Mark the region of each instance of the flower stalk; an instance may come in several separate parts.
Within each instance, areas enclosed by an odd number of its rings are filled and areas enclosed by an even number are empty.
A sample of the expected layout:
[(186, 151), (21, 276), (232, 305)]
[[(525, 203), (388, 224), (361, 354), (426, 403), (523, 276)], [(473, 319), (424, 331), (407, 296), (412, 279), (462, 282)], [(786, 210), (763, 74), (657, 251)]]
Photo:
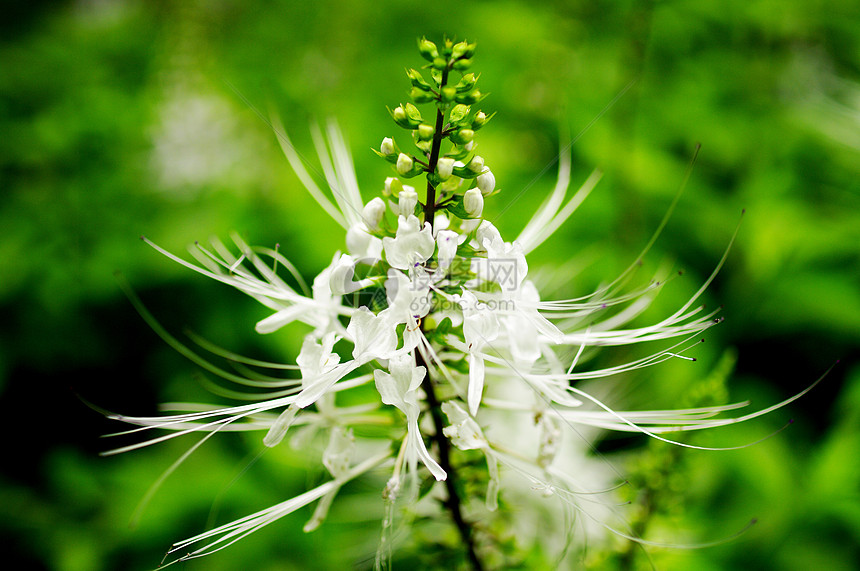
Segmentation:
[[(436, 173), (443, 135), (444, 114), (441, 107), (436, 110), (435, 129), (429, 161), (427, 169), (429, 173)], [(435, 220), (436, 204), (436, 187), (428, 176), (426, 200), (424, 215), (424, 221), (430, 224), (432, 229)], [(448, 78), (448, 66), (442, 72), (442, 76), (440, 87), (445, 88)]]
[[(432, 439), (438, 449), (439, 463), (448, 475), (445, 482), (447, 496), (444, 505), (449, 512), (465, 547), (469, 562), (474, 571), (483, 571), (484, 567), (476, 551), (473, 528), (464, 517), (459, 493), (457, 472), (451, 461), (449, 440), (444, 434), (445, 425), (440, 402), (436, 395), (434, 383), (429, 374), (429, 369), (423, 354), (420, 350), (415, 353), (416, 367), (423, 367), (427, 372), (422, 382), (422, 388), (426, 396), (428, 408), (432, 417), (434, 428)], [(444, 107), (440, 104), (436, 110), (434, 133), (427, 168), (426, 200), (424, 206), (424, 222), (430, 225), (431, 231), (435, 222), (436, 208), (436, 186), (429, 175), (437, 172), (442, 142), (446, 135), (450, 135), (451, 131), (444, 132)], [(449, 71), (456, 60), (451, 59), (443, 68), (439, 88), (439, 94), (447, 87)], [(425, 325), (423, 321), (420, 328), (424, 332)]]
[[(445, 424), (440, 402), (436, 394), (434, 384), (428, 372), (421, 383), (427, 399), (427, 405), (433, 421), (434, 431), (431, 438), (437, 447), (439, 464), (447, 472), (448, 476), (445, 481), (445, 485), (447, 496), (444, 502), (463, 542), (470, 565), (474, 571), (483, 571), (484, 566), (477, 553), (473, 526), (464, 518), (461, 500), (458, 489), (458, 477), (457, 472), (451, 461), (451, 448), (449, 440), (444, 434)], [(423, 356), (420, 351), (416, 353), (416, 366), (428, 368)]]

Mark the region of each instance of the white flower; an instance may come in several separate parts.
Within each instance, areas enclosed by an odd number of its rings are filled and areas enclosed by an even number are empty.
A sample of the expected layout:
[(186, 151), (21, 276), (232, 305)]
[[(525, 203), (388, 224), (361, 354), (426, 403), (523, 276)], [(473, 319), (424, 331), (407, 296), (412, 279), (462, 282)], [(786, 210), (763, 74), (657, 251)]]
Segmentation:
[(328, 333), (318, 342), (314, 336), (310, 335), (306, 337), (296, 361), (302, 376), (303, 381), (317, 378), (330, 371), (340, 363), (340, 357), (332, 351), (337, 338), (334, 333)]
[(395, 146), (392, 138), (387, 137), (383, 139), (380, 147), (380, 151), (383, 155), (387, 156), (391, 155), (395, 153)]
[(330, 290), (333, 295), (342, 295), (351, 293), (374, 284), (376, 280), (371, 278), (367, 278), (357, 281), (353, 281), (356, 263), (356, 260), (351, 256), (347, 254), (343, 254), (336, 261), (331, 268), (329, 276), (329, 282)]
[[(592, 175), (570, 199), (565, 199), (570, 180), (570, 160), (562, 155), (557, 186), (515, 240), (507, 242), (491, 222), (437, 216), (434, 227), (415, 216), (414, 190), (394, 179), (386, 180), (386, 195), (400, 194), (398, 224), (394, 237), (383, 223), (385, 204), (378, 197), (363, 205), (345, 142), (336, 127), (328, 125), (328, 142), (318, 130), (313, 133), (331, 198), (317, 188), (286, 136), (280, 138), (286, 156), (313, 197), (346, 231), (350, 254), (336, 254), (308, 288), (299, 272), (276, 250), (250, 247), (234, 236), (236, 254), (220, 242), (192, 249), (192, 263), (148, 243), (172, 259), (201, 274), (236, 288), (264, 304), (272, 313), (257, 323), (259, 333), (271, 333), (297, 320), (309, 329), (294, 364), (278, 364), (243, 358), (209, 345), (203, 346), (246, 370), (259, 367), (245, 377), (217, 367), (159, 329), (172, 346), (225, 381), (253, 388), (245, 403), (225, 408), (188, 404), (186, 411), (159, 417), (111, 416), (146, 429), (162, 428), (173, 433), (112, 451), (126, 452), (182, 434), (203, 433), (201, 443), (220, 431), (262, 431), (264, 446), (279, 446), (292, 426), (330, 437), (321, 459), (332, 478), (301, 495), (173, 545), (180, 560), (208, 555), (306, 505), (319, 502), (305, 530), (319, 526), (340, 486), (385, 463), (394, 472), (384, 492), (388, 530), (405, 466), (416, 499), (423, 466), (437, 480), (446, 479), (457, 467), (433, 454), (448, 442), (461, 450), (481, 450), (488, 464), (487, 508), (496, 509), (502, 468), (526, 483), (524, 494), (554, 495), (562, 509), (585, 513), (578, 502), (579, 477), (588, 458), (570, 432), (613, 430), (638, 433), (683, 447), (695, 447), (663, 436), (674, 431), (700, 430), (750, 420), (792, 402), (804, 393), (754, 413), (724, 417), (743, 404), (672, 410), (617, 410), (607, 397), (595, 396), (580, 381), (612, 377), (672, 359), (692, 359), (686, 355), (717, 319), (696, 302), (714, 276), (672, 313), (654, 321), (632, 326), (666, 282), (659, 275), (650, 285), (624, 290), (632, 269), (591, 294), (574, 299), (542, 300), (525, 258), (571, 215), (597, 182), (599, 174)], [(584, 365), (592, 348), (671, 340), (645, 357), (610, 366)], [(478, 176), (478, 188), (467, 192), (463, 202), (468, 212), (480, 215), (483, 199), (496, 185), (488, 168)], [(344, 404), (355, 400), (335, 397), (353, 389), (360, 391), (360, 405)], [(409, 172), (414, 165), (407, 155), (399, 155), (398, 172)], [(358, 304), (347, 308), (342, 296), (362, 290)], [(441, 174), (459, 164), (442, 157), (437, 168)], [(432, 432), (421, 433), (422, 410), (430, 410), (423, 421), (434, 424)], [(442, 426), (435, 402), (440, 402), (450, 425)], [(273, 376), (283, 369), (298, 370), (301, 376)], [(401, 412), (392, 417), (382, 405), (394, 406)], [(363, 278), (355, 280), (355, 264), (361, 264)], [(458, 252), (470, 263), (453, 264)], [(350, 432), (352, 424), (374, 429)], [(391, 441), (400, 442), (399, 452), (392, 453)], [(478, 156), (469, 165), (486, 167)], [(352, 359), (341, 362), (351, 347)]]
[[(317, 383), (332, 383), (338, 379), (342, 370), (338, 370), (340, 357), (331, 351), (336, 340), (334, 333), (327, 333), (319, 344), (312, 334), (306, 337), (297, 360), (302, 376), (301, 384), (302, 390), (296, 400), (283, 411), (269, 429), (263, 441), (266, 446), (272, 447), (280, 443), (295, 419), (300, 409), (304, 407), (298, 404), (300, 398), (308, 399), (309, 403), (315, 401), (322, 393), (316, 394)], [(309, 391), (313, 391), (315, 396), (308, 397)]]
[(490, 222), (485, 220), (481, 223), (476, 232), (476, 240), (478, 247), (486, 251), (486, 257), (472, 259), (472, 269), (477, 275), (479, 280), (496, 283), (510, 296), (520, 285), (528, 273), (528, 266), (521, 246), (517, 242), (510, 243), (504, 242), (498, 230)]
[(525, 280), (506, 301), (512, 302), (504, 305), (514, 307), (514, 311), (506, 313), (500, 318), (505, 328), (511, 353), (516, 362), (525, 365), (534, 363), (541, 357), (541, 340), (546, 339), (555, 344), (561, 344), (564, 336), (557, 326), (541, 315), (537, 308), (540, 302), (538, 290), (531, 281)]
[(397, 196), (399, 192), (402, 187), (400, 180), (394, 177), (387, 177), (384, 182), (383, 195), (386, 196)]
[(446, 401), (440, 406), (448, 418), (450, 425), (443, 430), (445, 436), (450, 439), (452, 444), (462, 450), (470, 450), (479, 449), (483, 451), (486, 458), (490, 479), (487, 491), (486, 503), (488, 511), (495, 511), (498, 507), (498, 494), (500, 486), (498, 462), (483, 432), (475, 420), (467, 414), (465, 410), (454, 401)]
[(373, 359), (386, 359), (393, 355), (397, 346), (397, 338), (396, 333), (389, 320), (385, 317), (374, 314), (365, 307), (361, 307), (353, 315), (346, 329), (354, 344), (353, 356), (357, 362), (367, 362)]
[(437, 480), (442, 480), (446, 479), (446, 473), (430, 455), (425, 446), (419, 430), (418, 421), (420, 410), (418, 391), (426, 372), (425, 367), (416, 367), (414, 359), (409, 353), (399, 357), (392, 358), (389, 365), (390, 373), (380, 370), (373, 371), (377, 390), (383, 403), (397, 407), (406, 417), (407, 422), (406, 453), (407, 461), (414, 473), (416, 461), (421, 460)]
[(449, 268), (456, 254), (460, 235), (453, 231), (447, 230), (438, 230), (436, 240), (438, 247), (438, 269), (443, 272)]
[[(322, 460), (323, 464), (335, 480), (347, 477), (356, 452), (355, 439), (351, 429), (336, 426), (332, 428), (328, 445), (323, 453)], [(326, 517), (334, 498), (341, 487), (336, 486), (321, 497), (311, 518), (303, 527), (303, 531), (308, 532), (317, 529)]]
[(468, 219), (462, 221), (460, 225), (462, 232), (466, 235), (471, 234), (473, 231), (474, 233), (483, 221), (480, 219)]
[(406, 217), (400, 215), (398, 219), (398, 227), (395, 238), (383, 237), (383, 244), (386, 260), (392, 267), (404, 270), (412, 269), (415, 265), (424, 263), (434, 253), (435, 245), (430, 224), (426, 222), (422, 227), (417, 217), (413, 215)]
[(361, 222), (353, 225), (347, 230), (346, 239), (347, 248), (353, 257), (360, 259), (379, 260), (382, 255), (382, 240), (375, 236), (371, 235), (365, 223)]
[(384, 283), (390, 307), (383, 312), (390, 316), (397, 324), (410, 322), (423, 317), (428, 314), (432, 306), (432, 299), (429, 288), (430, 283), (425, 274), (414, 273), (415, 279), (411, 279), (401, 271), (391, 268), (388, 272), (388, 280)]
[(496, 339), (499, 327), (498, 320), (495, 314), (486, 304), (479, 302), (474, 294), (469, 291), (464, 291), (459, 301), (464, 316), (463, 330), (466, 346), (470, 356), (469, 381), (466, 400), (471, 414), (476, 415), (479, 407), (483, 388), (485, 375), (483, 349)]

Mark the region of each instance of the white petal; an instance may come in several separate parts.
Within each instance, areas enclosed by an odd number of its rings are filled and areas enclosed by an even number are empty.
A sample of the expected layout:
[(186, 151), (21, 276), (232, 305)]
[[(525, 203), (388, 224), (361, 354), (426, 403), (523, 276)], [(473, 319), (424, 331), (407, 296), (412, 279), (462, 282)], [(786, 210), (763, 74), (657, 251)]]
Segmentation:
[(280, 414), (268, 431), (263, 440), (265, 446), (270, 447), (274, 447), (282, 441), (300, 409), (294, 405), (290, 405)]
[(422, 461), (438, 482), (447, 479), (447, 473), (432, 457), (427, 450), (420, 433), (417, 420), (408, 426), (408, 435), (407, 433), (408, 444), (417, 454), (418, 458)]
[(348, 251), (356, 258), (364, 258), (377, 259), (381, 258), (382, 248), (382, 243), (381, 239), (370, 234), (365, 224), (361, 222), (351, 226), (347, 232), (346, 241)]
[(413, 215), (407, 217), (399, 216), (398, 221), (398, 227), (395, 238), (383, 237), (383, 246), (386, 259), (391, 266), (403, 270), (408, 270), (416, 265), (424, 262), (431, 257), (435, 249), (435, 245), (430, 224), (425, 222), (423, 229), (417, 217)]
[(485, 372), (483, 356), (479, 353), (472, 353), (470, 357), (469, 378), (469, 383), (467, 393), (467, 400), (470, 412), (474, 417), (477, 413), (481, 400), (483, 389)]
[(366, 362), (375, 358), (388, 358), (396, 351), (397, 337), (392, 322), (380, 316), (375, 315), (364, 306), (353, 314), (347, 327), (347, 331), (355, 346), (353, 352), (355, 359), (362, 362)]
[(256, 331), (261, 334), (271, 333), (297, 319), (300, 315), (309, 309), (299, 305), (294, 305), (285, 309), (281, 310), (270, 316), (258, 322), (255, 327)]

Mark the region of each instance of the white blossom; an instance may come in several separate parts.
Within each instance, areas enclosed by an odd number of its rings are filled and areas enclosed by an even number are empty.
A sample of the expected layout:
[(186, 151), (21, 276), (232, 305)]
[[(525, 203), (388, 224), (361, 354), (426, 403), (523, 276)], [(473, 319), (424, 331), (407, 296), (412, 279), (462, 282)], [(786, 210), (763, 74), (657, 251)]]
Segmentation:
[[(215, 240), (210, 249), (196, 244), (191, 262), (146, 242), (183, 266), (235, 288), (256, 299), (272, 313), (255, 324), (259, 333), (273, 333), (288, 325), (303, 322), (305, 339), (293, 365), (246, 359), (207, 345), (214, 353), (243, 366), (267, 369), (265, 374), (238, 375), (215, 366), (166, 333), (160, 333), (171, 345), (221, 379), (254, 390), (243, 404), (221, 407), (190, 404), (183, 411), (158, 417), (111, 416), (145, 430), (160, 428), (172, 433), (111, 451), (126, 452), (182, 434), (201, 433), (203, 438), (177, 464), (209, 438), (220, 431), (261, 431), (264, 446), (280, 446), (293, 426), (329, 437), (321, 459), (332, 479), (296, 497), (178, 543), (170, 550), (181, 560), (207, 555), (308, 504), (318, 503), (305, 530), (320, 526), (338, 490), (347, 482), (383, 465), (392, 472), (384, 493), (388, 519), (404, 477), (411, 479), (414, 499), (423, 468), (437, 480), (445, 480), (448, 468), (434, 451), (443, 437), (459, 450), (480, 450), (487, 459), (487, 508), (496, 510), (500, 493), (520, 496), (521, 490), (500, 488), (503, 471), (527, 484), (521, 494), (554, 496), (562, 507), (593, 517), (580, 506), (577, 476), (587, 471), (585, 454), (569, 435), (583, 430), (632, 432), (680, 446), (698, 448), (665, 436), (672, 432), (708, 429), (750, 420), (792, 402), (806, 391), (773, 406), (743, 415), (734, 412), (745, 403), (674, 410), (620, 410), (605, 392), (596, 394), (580, 381), (609, 378), (674, 359), (686, 359), (704, 332), (719, 322), (716, 311), (706, 311), (698, 301), (721, 265), (691, 297), (677, 304), (675, 311), (646, 323), (642, 315), (666, 282), (661, 276), (643, 287), (623, 287), (632, 277), (632, 268), (592, 293), (572, 299), (542, 299), (537, 283), (530, 278), (526, 255), (546, 240), (578, 207), (600, 178), (595, 172), (569, 200), (570, 160), (562, 155), (556, 187), (515, 240), (507, 241), (492, 222), (437, 215), (433, 225), (416, 217), (417, 192), (393, 178), (386, 179), (384, 195), (400, 197), (396, 204), (375, 198), (363, 204), (345, 141), (333, 123), (324, 134), (318, 129), (312, 132), (329, 192), (319, 189), (285, 135), (279, 139), (288, 159), (313, 198), (345, 229), (349, 254), (336, 253), (309, 286), (278, 249), (252, 248), (235, 236), (233, 249)], [(593, 349), (662, 341), (648, 356), (604, 367), (587, 362)], [(464, 193), (464, 207), (472, 216), (481, 216), (484, 197), (495, 190), (495, 177), (477, 155), (468, 167), (478, 174), (477, 187)], [(428, 394), (437, 383), (444, 391), (448, 425), (422, 434), (422, 421), (435, 423)], [(457, 187), (451, 171), (464, 163), (445, 157), (439, 159), (440, 194)], [(355, 389), (379, 397), (359, 406), (344, 406), (335, 395)], [(414, 167), (411, 157), (400, 153), (396, 169), (403, 175)], [(388, 208), (398, 217), (396, 231), (382, 223)], [(352, 424), (374, 424), (376, 431), (351, 431)], [(380, 150), (395, 152), (386, 138)], [(294, 372), (277, 378), (271, 373), (285, 370)]]
[(371, 278), (366, 278), (357, 281), (353, 281), (354, 274), (357, 261), (351, 256), (347, 254), (343, 254), (337, 260), (330, 269), (329, 280), (330, 291), (335, 295), (342, 295), (354, 292), (374, 284), (375, 280)]
[(407, 424), (406, 453), (407, 462), (414, 472), (417, 460), (421, 461), (430, 471), (437, 480), (444, 480), (447, 474), (430, 455), (421, 437), (418, 422), (420, 410), (418, 391), (426, 372), (425, 367), (416, 367), (414, 359), (410, 353), (391, 359), (389, 366), (390, 373), (380, 370), (374, 372), (376, 387), (383, 403), (397, 407), (406, 417)]
[(436, 237), (438, 252), (438, 266), (441, 271), (446, 271), (450, 266), (455, 257), (459, 241), (460, 235), (454, 231), (446, 230), (438, 230)]
[(372, 235), (364, 222), (360, 222), (353, 225), (347, 230), (346, 239), (347, 249), (354, 258), (361, 259), (377, 260), (381, 258), (382, 254), (382, 239)]
[(412, 215), (405, 217), (401, 215), (398, 219), (398, 227), (395, 238), (386, 237), (382, 239), (386, 260), (392, 267), (404, 270), (412, 269), (416, 264), (422, 264), (434, 253), (435, 245), (430, 224), (425, 222), (423, 227), (416, 216)]

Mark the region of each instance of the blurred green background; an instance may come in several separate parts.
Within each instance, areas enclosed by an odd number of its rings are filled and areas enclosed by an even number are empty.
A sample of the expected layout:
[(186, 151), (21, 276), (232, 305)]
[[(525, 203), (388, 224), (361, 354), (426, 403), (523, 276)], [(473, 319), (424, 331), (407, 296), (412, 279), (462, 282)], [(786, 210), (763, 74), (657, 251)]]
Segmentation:
[[(503, 192), (485, 210), (510, 240), (553, 185), (555, 169), (532, 181), (558, 154), (560, 134), (580, 135), (572, 149), (576, 182), (598, 166), (606, 175), (583, 207), (559, 233), (530, 257), (530, 269), (547, 282), (567, 282), (579, 294), (632, 263), (677, 192), (697, 141), (703, 145), (681, 202), (645, 265), (670, 261), (685, 273), (668, 285), (649, 317), (668, 315), (707, 278), (747, 209), (728, 262), (706, 295), (707, 304), (724, 304), (725, 324), (709, 331), (697, 363), (675, 362), (617, 380), (615, 395), (629, 406), (671, 406), (723, 369), (732, 401), (749, 398), (760, 408), (799, 392), (841, 359), (822, 385), (787, 410), (695, 441), (723, 447), (752, 442), (795, 418), (794, 425), (762, 444), (734, 452), (681, 452), (670, 465), (681, 483), (646, 537), (658, 541), (698, 542), (727, 537), (757, 516), (759, 524), (731, 543), (703, 550), (646, 549), (658, 569), (853, 570), (860, 557), (860, 32), (860, 3), (847, 1), (601, 1), (271, 2), (224, 0), (205, 2), (82, 1), (7, 3), (0, 36), (0, 406), (5, 447), (0, 489), (0, 527), (9, 569), (153, 569), (171, 542), (288, 498), (322, 476), (302, 470), (308, 459), (285, 450), (246, 467), (260, 448), (259, 437), (213, 439), (171, 478), (132, 528), (134, 508), (149, 486), (191, 443), (178, 441), (118, 457), (97, 456), (116, 444), (98, 437), (119, 428), (80, 401), (129, 414), (153, 414), (159, 401), (209, 400), (193, 368), (148, 329), (121, 291), (114, 273), (119, 271), (167, 328), (179, 336), (185, 326), (234, 351), (280, 361), (293, 359), (303, 331), (258, 337), (252, 327), (267, 312), (240, 294), (185, 270), (138, 241), (140, 233), (179, 254), (190, 243), (237, 231), (251, 243), (279, 247), (309, 279), (327, 265), (344, 236), (299, 186), (263, 116), (276, 109), (301, 152), (313, 160), (308, 124), (335, 117), (349, 139), (365, 200), (379, 191), (390, 168), (368, 150), (397, 131), (385, 110), (407, 99), (403, 68), (420, 66), (414, 41), (423, 34), (438, 41), (443, 33), (479, 42), (475, 68), (489, 97), (481, 107), (499, 114), (479, 136), (480, 149)], [(214, 557), (185, 564), (185, 569), (367, 569), (376, 548), (379, 481), (354, 483), (321, 531), (300, 533), (309, 512), (295, 514)], [(570, 567), (617, 568), (618, 562), (594, 547), (584, 561), (572, 557)], [(623, 452), (641, 448), (641, 441), (620, 439), (601, 446)], [(652, 568), (639, 551), (633, 568)], [(420, 552), (403, 560), (421, 566)]]

